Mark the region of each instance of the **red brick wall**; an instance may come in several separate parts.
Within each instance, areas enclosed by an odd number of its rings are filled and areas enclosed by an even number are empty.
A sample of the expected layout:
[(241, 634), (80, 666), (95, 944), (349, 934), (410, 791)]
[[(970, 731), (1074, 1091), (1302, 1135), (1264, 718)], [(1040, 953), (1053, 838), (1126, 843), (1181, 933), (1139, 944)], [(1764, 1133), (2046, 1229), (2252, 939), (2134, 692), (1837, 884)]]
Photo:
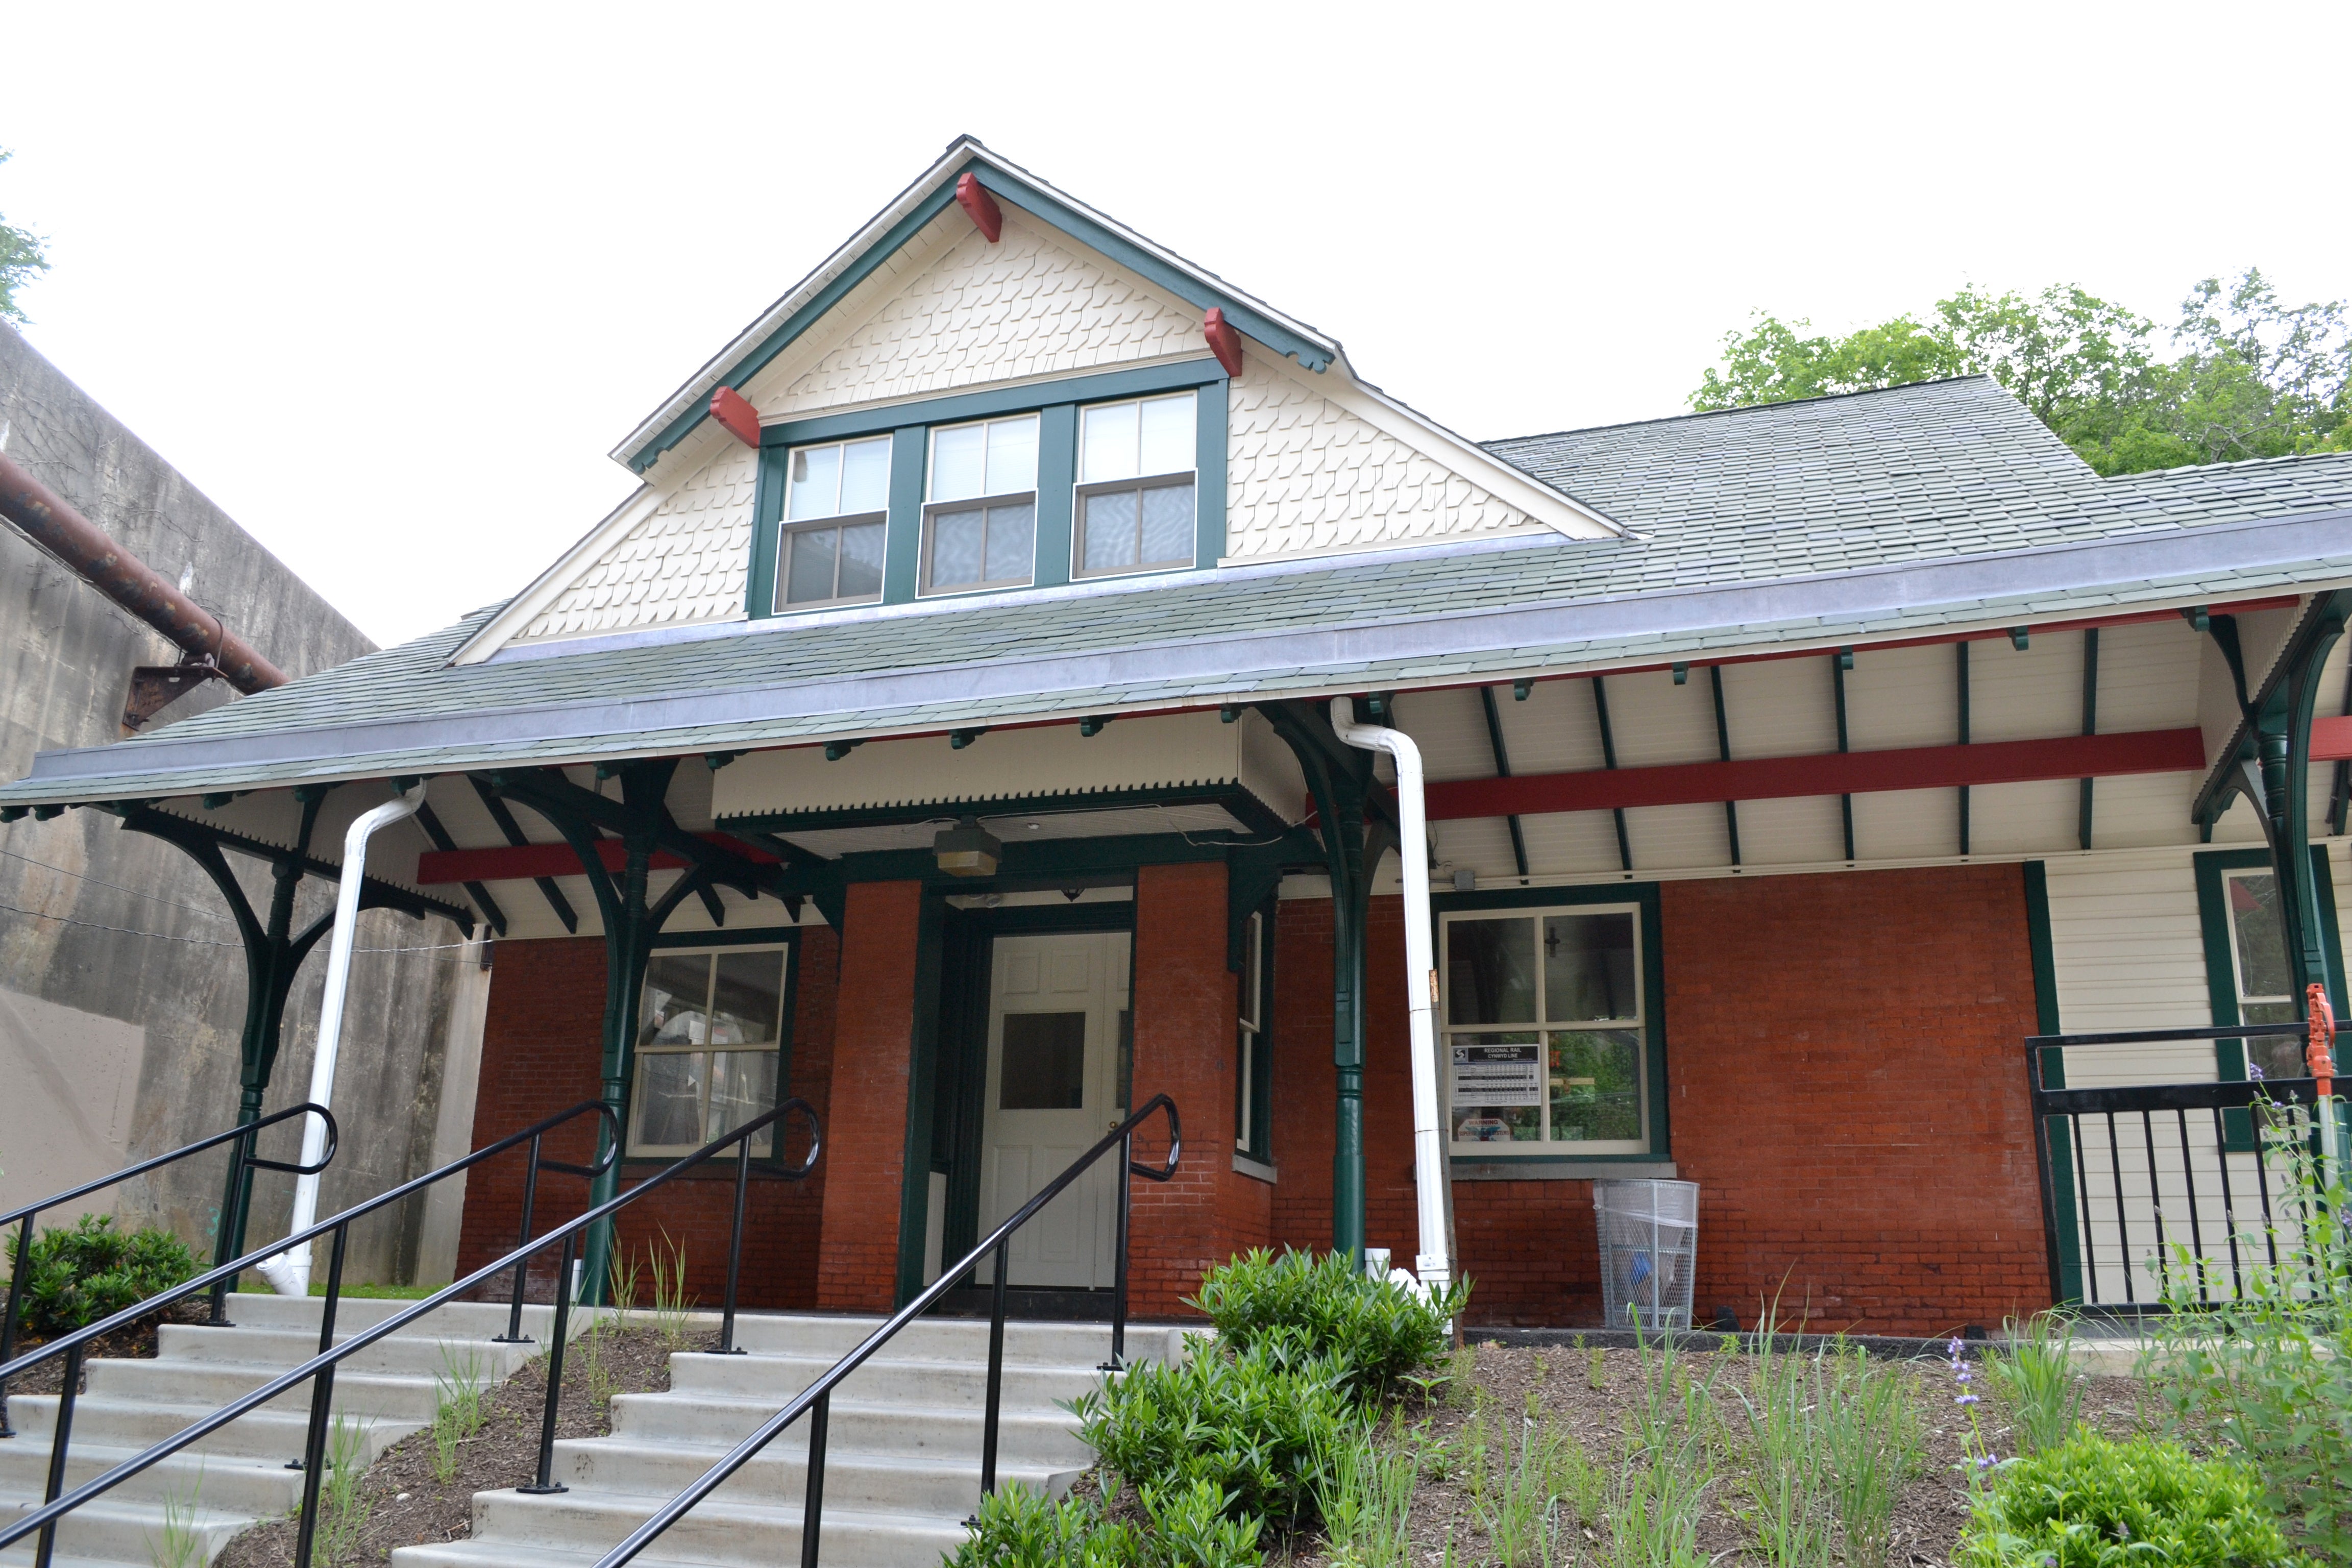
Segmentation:
[[(499, 943), (486, 1018), (474, 1140), (477, 1148), (599, 1093), (605, 970), (604, 943), (600, 938)], [(684, 1246), (688, 1292), (713, 1308), (722, 1300), (732, 1211), (732, 1168), (713, 1165), (683, 1177), (620, 1213), (616, 1228), (622, 1255), (645, 1260), (657, 1244), (667, 1258)], [(753, 1173), (750, 1187), (739, 1303), (745, 1306), (806, 1307), (813, 1304), (823, 1189), (828, 1158), (801, 1184)], [(801, 937), (790, 1089), (826, 1116), (839, 942), (831, 930), (811, 927)], [(511, 1249), (520, 1220), (524, 1156), (519, 1150), (468, 1173), (458, 1255), (461, 1275)], [(588, 1184), (580, 1178), (551, 1173), (541, 1177), (533, 1221), (537, 1232), (582, 1212)], [(545, 1156), (581, 1163), (593, 1159), (593, 1121), (584, 1118), (547, 1142)], [(556, 1258), (534, 1259), (533, 1295), (550, 1295)], [(625, 1166), (625, 1184), (658, 1167), (646, 1162)], [(650, 1268), (640, 1266), (639, 1299), (651, 1299)]]
[(901, 1185), (916, 1003), (915, 987), (922, 889), (919, 882), (853, 883), (848, 890), (841, 949), (841, 973), (857, 1002), (838, 1017), (828, 1129), (831, 1134), (816, 1304), (829, 1310), (887, 1311), (895, 1300), (898, 1256)]
[[(1197, 1290), (1202, 1272), (1252, 1247), (1265, 1245), (1271, 1237), (1273, 1186), (1233, 1171), (1237, 1002), (1236, 979), (1227, 966), (1227, 883), (1222, 863), (1143, 867), (1138, 875), (1133, 980), (1134, 1042), (1133, 1102), (1139, 1106), (1157, 1092), (1170, 1095), (1182, 1117), (1185, 1148), (1177, 1175), (1167, 1184), (1133, 1183), (1130, 1251), (1130, 1310), (1145, 1318), (1188, 1315), (1181, 1299)], [(1165, 1143), (1151, 1135), (1137, 1141), (1138, 1163), (1164, 1160)]]
[[(1684, 1177), (1702, 1184), (1698, 1315), (1731, 1304), (1745, 1323), (1777, 1289), (1784, 1316), (1810, 1315), (1814, 1327), (1926, 1334), (2047, 1304), (2046, 1264), (2019, 1043), (2036, 1025), (2020, 868), (1992, 866), (1669, 882), (1662, 886), (1673, 1154)], [(1280, 910), (1276, 1021), (1276, 1234), (1288, 1245), (1328, 1247), (1332, 1131), (1330, 918), (1327, 900), (1287, 900)], [(1460, 1266), (1477, 1282), (1474, 1320), (1561, 1324), (1599, 1320), (1590, 1182), (1464, 1182), (1454, 1187)], [(1369, 1243), (1409, 1258), (1415, 1246), (1400, 899), (1374, 899), (1370, 930), (1365, 1110)]]

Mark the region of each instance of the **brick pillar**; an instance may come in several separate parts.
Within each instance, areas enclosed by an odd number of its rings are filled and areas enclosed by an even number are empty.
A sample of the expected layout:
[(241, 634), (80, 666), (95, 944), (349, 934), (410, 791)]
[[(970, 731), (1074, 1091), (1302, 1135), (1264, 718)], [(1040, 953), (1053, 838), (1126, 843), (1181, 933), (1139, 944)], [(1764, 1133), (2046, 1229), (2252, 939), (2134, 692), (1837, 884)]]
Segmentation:
[(897, 1283), (906, 1121), (914, 1034), (921, 885), (907, 882), (850, 884), (840, 948), (840, 985), (828, 1094), (817, 1305), (825, 1310), (887, 1311), (893, 1306)]
[[(1231, 1171), (1236, 1017), (1235, 981), (1226, 963), (1227, 883), (1222, 862), (1143, 867), (1138, 873), (1133, 981), (1134, 1045), (1133, 1102), (1139, 1106), (1157, 1092), (1171, 1095), (1182, 1117), (1185, 1146), (1180, 1173), (1169, 1184), (1134, 1183), (1130, 1254), (1130, 1311), (1144, 1318), (1187, 1314), (1180, 1299), (1197, 1290), (1202, 1271), (1229, 1258), (1239, 1238), (1225, 1209), (1235, 1203), (1265, 1207), (1263, 1195), (1228, 1191), (1249, 1180)], [(1164, 1144), (1139, 1138), (1135, 1156), (1140, 1164), (1164, 1158)]]

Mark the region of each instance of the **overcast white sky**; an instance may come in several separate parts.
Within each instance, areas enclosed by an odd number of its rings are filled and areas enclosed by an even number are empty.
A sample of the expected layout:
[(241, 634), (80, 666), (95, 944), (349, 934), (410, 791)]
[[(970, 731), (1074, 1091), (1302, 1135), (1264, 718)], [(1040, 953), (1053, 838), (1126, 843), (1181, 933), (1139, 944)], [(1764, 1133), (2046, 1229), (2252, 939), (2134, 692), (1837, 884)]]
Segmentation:
[(1832, 328), (1925, 307), (1963, 281), (2026, 289), (2072, 279), (2168, 322), (2196, 278), (2258, 263), (2293, 300), (2352, 297), (2352, 215), (2339, 171), (2352, 6), (1637, 6), (798, 5), (147, 7), (0, 0), (2, 216), (49, 237), (53, 272), (26, 293), (32, 342), (381, 642), (412, 637), (521, 586), (631, 487), (605, 452), (682, 380), (963, 132), (1342, 341), (1367, 378), (1475, 438), (1673, 415), (1728, 330), (1759, 306)]

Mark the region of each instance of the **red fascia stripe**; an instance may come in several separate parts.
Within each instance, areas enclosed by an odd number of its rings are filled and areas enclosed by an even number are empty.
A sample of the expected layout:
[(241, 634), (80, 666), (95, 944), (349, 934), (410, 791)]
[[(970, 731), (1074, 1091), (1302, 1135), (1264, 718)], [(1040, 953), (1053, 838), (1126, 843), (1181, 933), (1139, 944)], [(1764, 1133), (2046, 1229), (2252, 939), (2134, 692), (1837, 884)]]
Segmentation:
[[(567, 844), (534, 844), (519, 846), (425, 852), (419, 857), (417, 881), (420, 886), (480, 881), (517, 880), (582, 875), (580, 860)], [(708, 832), (696, 837), (756, 863), (778, 864), (778, 856), (726, 835)], [(607, 871), (618, 874), (625, 868), (625, 849), (620, 839), (605, 838), (597, 842), (598, 858)], [(652, 869), (679, 869), (687, 863), (681, 856), (657, 851), (649, 861)]]
[(1443, 782), (1426, 786), (1427, 816), (1434, 821), (1747, 800), (1841, 795), (2170, 772), (2203, 772), (2207, 761), (2200, 730), (2186, 729), (1691, 763)]

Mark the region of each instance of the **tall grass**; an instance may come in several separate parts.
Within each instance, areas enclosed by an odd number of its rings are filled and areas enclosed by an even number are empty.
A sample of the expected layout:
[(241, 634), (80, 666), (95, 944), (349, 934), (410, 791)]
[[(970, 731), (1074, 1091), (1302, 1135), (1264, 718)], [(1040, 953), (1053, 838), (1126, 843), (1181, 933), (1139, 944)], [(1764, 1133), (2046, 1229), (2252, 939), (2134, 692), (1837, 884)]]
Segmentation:
[(367, 1511), (359, 1495), (368, 1443), (365, 1425), (338, 1415), (332, 1418), (326, 1458), (329, 1473), (321, 1479), (314, 1545), (317, 1560), (331, 1565), (344, 1563), (357, 1554), (367, 1522)]
[(671, 1247), (667, 1259), (661, 1247), (648, 1246), (652, 1288), (654, 1325), (666, 1344), (675, 1349), (683, 1344), (688, 1332), (688, 1317), (696, 1300), (686, 1292), (687, 1253), (683, 1242), (670, 1243), (665, 1232), (662, 1240)]
[(153, 1568), (203, 1568), (209, 1556), (206, 1541), (196, 1521), (203, 1479), (201, 1467), (196, 1478), (184, 1493), (174, 1488), (163, 1500), (163, 1521), (160, 1539), (150, 1541), (150, 1556)]
[(454, 1479), (457, 1468), (459, 1446), (480, 1432), (486, 1419), (485, 1403), (490, 1379), (479, 1352), (469, 1349), (460, 1356), (446, 1345), (441, 1351), (442, 1370), (435, 1375), (436, 1405), (430, 1427), (435, 1451), (432, 1467), (436, 1479), (445, 1485)]
[(2007, 1347), (1981, 1358), (1989, 1381), (2008, 1418), (2020, 1453), (2037, 1453), (2061, 1446), (2070, 1438), (2080, 1422), (2084, 1384), (2073, 1363), (2075, 1325), (2071, 1316), (2047, 1311), (2024, 1321), (2006, 1320)]
[(1422, 1448), (1393, 1431), (1391, 1443), (1381, 1444), (1378, 1428), (1369, 1423), (1349, 1432), (1320, 1458), (1323, 1479), (1317, 1491), (1331, 1561), (1356, 1568), (1408, 1568), (1410, 1558), (1409, 1518), (1423, 1468)]

